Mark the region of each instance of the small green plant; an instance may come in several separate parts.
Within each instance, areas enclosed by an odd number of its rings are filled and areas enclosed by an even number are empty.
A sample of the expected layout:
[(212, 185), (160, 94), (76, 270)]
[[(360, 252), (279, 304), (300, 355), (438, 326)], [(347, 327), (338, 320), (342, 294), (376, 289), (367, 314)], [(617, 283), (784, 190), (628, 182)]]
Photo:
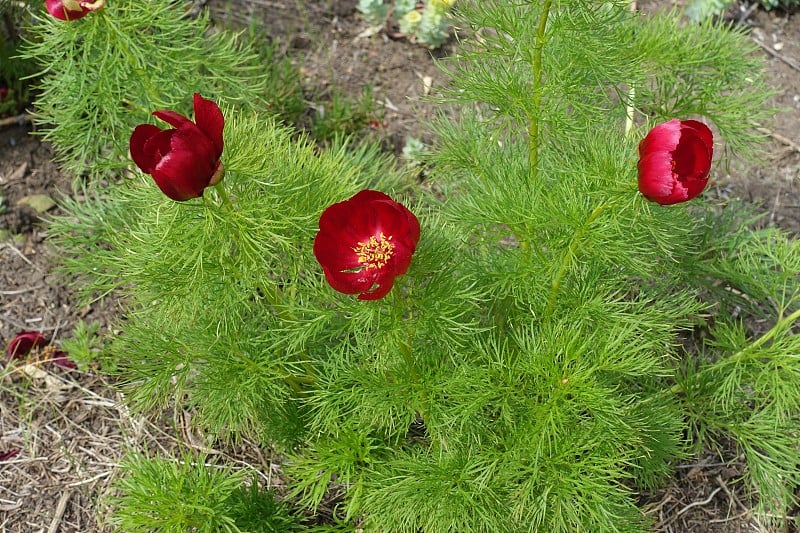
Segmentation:
[[(85, 368), (98, 361), (102, 350), (102, 339), (99, 335), (100, 324), (96, 322), (90, 322), (88, 323), (80, 319), (73, 329), (71, 338), (61, 340), (61, 347), (80, 368)], [(108, 371), (111, 369), (104, 369)]]
[(427, 151), (425, 144), (420, 140), (414, 137), (408, 137), (403, 147), (402, 152), (403, 157), (409, 165), (414, 166), (420, 165)]
[[(736, 3), (734, 0), (691, 0), (686, 6), (685, 12), (688, 18), (695, 22), (699, 22), (711, 17), (723, 15), (730, 7)], [(796, 0), (759, 0), (759, 4), (766, 10), (771, 10), (779, 8), (789, 10), (800, 6), (800, 1)]]
[(118, 511), (112, 519), (121, 532), (132, 533), (157, 531), (161, 533), (184, 533), (191, 530), (200, 533), (288, 533), (300, 530), (297, 520), (288, 513), (282, 504), (276, 502), (273, 493), (259, 488), (254, 478), (248, 483), (248, 471), (205, 465), (206, 457), (187, 454), (179, 460), (145, 458), (140, 455), (131, 455), (122, 463), (123, 476), (114, 484), (119, 494), (114, 501)]
[(450, 21), (448, 15), (456, 0), (427, 0), (420, 6), (416, 0), (397, 0), (387, 3), (383, 0), (359, 0), (358, 9), (371, 24), (381, 24), (395, 21), (401, 34), (431, 48), (437, 48), (444, 44), (449, 37)]
[(312, 137), (322, 143), (329, 143), (337, 138), (346, 137), (359, 133), (372, 121), (376, 119), (377, 113), (375, 106), (372, 87), (367, 85), (357, 99), (344, 94), (335, 87), (331, 92), (329, 99), (322, 99), (321, 103), (316, 106), (316, 113), (311, 123), (310, 129)]
[(253, 477), (248, 485), (240, 486), (229, 495), (226, 504), (238, 528), (249, 533), (288, 533), (305, 531), (309, 529), (302, 527), (297, 517), (290, 514), (286, 506), (277, 500), (276, 494), (272, 491), (259, 487), (257, 478)]

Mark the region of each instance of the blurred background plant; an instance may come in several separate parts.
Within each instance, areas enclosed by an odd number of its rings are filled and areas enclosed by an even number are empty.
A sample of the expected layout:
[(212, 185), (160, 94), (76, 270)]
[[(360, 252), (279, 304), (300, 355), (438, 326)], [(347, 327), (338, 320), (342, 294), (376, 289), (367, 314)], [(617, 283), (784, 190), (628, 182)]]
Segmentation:
[[(722, 16), (726, 11), (737, 3), (736, 0), (691, 0), (686, 5), (685, 12), (688, 17), (695, 22), (699, 22), (708, 18), (718, 16)], [(800, 0), (757, 0), (756, 4), (760, 5), (767, 10), (781, 9), (788, 10), (794, 10), (800, 7)]]
[(399, 34), (430, 48), (438, 48), (449, 38), (451, 21), (448, 15), (456, 0), (427, 0), (420, 2), (413, 0), (397, 0), (387, 2), (383, 0), (359, 0), (358, 9), (370, 24), (379, 25), (384, 24), (388, 25), (395, 24), (399, 29)]

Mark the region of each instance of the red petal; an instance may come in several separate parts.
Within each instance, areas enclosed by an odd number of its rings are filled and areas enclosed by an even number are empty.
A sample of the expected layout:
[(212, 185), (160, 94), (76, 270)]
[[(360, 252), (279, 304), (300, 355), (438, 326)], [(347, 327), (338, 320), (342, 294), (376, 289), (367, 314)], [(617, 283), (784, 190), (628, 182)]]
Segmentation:
[(131, 136), (129, 145), (132, 158), (138, 167), (146, 173), (150, 173), (161, 157), (156, 150), (146, 150), (147, 143), (156, 135), (163, 131), (156, 126), (148, 124), (143, 124), (136, 127)]
[(673, 194), (677, 181), (674, 176), (672, 170), (672, 158), (669, 152), (655, 152), (647, 155), (640, 159), (638, 165), (638, 184), (640, 192), (648, 199), (662, 204), (661, 200), (668, 198)]
[(639, 156), (644, 157), (650, 153), (659, 151), (672, 152), (677, 146), (680, 140), (681, 132), (681, 124), (678, 119), (674, 119), (658, 125), (651, 129), (639, 145)]
[(706, 125), (701, 122), (693, 120), (686, 120), (681, 122), (681, 125), (684, 131), (689, 130), (696, 134), (707, 148), (710, 155), (713, 155), (713, 135), (710, 129)]
[(416, 216), (408, 209), (404, 207), (408, 221), (409, 229), (408, 233), (408, 237), (413, 243), (414, 250), (419, 241), (421, 233), (421, 230), (419, 222)]
[(40, 332), (26, 331), (18, 334), (11, 340), (8, 346), (7, 355), (9, 359), (17, 359), (26, 356), (33, 348), (45, 346), (47, 343), (46, 339)]
[(154, 170), (151, 174), (156, 184), (159, 188), (166, 196), (175, 201), (184, 201), (198, 197), (194, 190), (185, 189), (182, 183), (178, 182), (172, 177), (157, 170)]
[(60, 367), (67, 369), (77, 369), (77, 365), (73, 361), (68, 358), (68, 353), (61, 351), (55, 351), (50, 358), (50, 361), (54, 364)]
[(693, 132), (687, 131), (681, 136), (681, 140), (672, 155), (675, 163), (674, 170), (681, 181), (690, 181), (707, 176), (710, 170), (711, 162), (711, 155), (705, 143), (697, 136)]
[(202, 196), (204, 190), (209, 184), (214, 174), (217, 162), (214, 158), (214, 149), (210, 142), (193, 123), (189, 123), (182, 128), (175, 130), (171, 138), (170, 151), (163, 156), (151, 173), (157, 184), (164, 193), (173, 200), (182, 201)]
[(371, 237), (375, 219), (374, 214), (370, 210), (346, 200), (329, 206), (322, 214), (319, 221), (320, 232), (328, 234), (346, 243), (350, 246), (354, 246), (359, 242), (364, 242)]
[(358, 243), (341, 240), (337, 234), (320, 231), (315, 238), (314, 242), (313, 251), (319, 263), (325, 267), (335, 271), (340, 271), (354, 269), (361, 266), (356, 253), (354, 252), (353, 247)]
[(394, 280), (394, 276), (385, 276), (371, 291), (361, 293), (358, 297), (359, 300), (375, 300), (383, 298), (390, 292), (393, 287)]
[(384, 193), (376, 190), (364, 189), (352, 197), (348, 200), (357, 203), (364, 203), (381, 200), (390, 202), (395, 203), (391, 197)]
[(87, 15), (90, 11), (81, 9), (77, 10), (70, 10), (65, 7), (62, 0), (46, 0), (46, 10), (54, 17), (61, 20), (68, 21), (77, 20)]
[(374, 284), (374, 273), (365, 269), (358, 272), (344, 272), (328, 268), (323, 265), (323, 271), (328, 282), (334, 290), (347, 294), (356, 294), (369, 290)]
[(224, 144), (223, 140), (224, 118), (220, 109), (215, 102), (203, 98), (195, 92), (194, 97), (195, 122), (198, 127), (209, 139), (212, 143), (215, 149), (215, 159), (219, 159), (222, 155)]
[(21, 450), (17, 448), (14, 448), (9, 450), (5, 452), (0, 452), (0, 462), (3, 462), (11, 459), (17, 455), (18, 455)]
[(179, 128), (184, 125), (191, 122), (188, 118), (173, 111), (169, 110), (162, 110), (151, 113), (156, 117), (168, 123), (176, 128)]

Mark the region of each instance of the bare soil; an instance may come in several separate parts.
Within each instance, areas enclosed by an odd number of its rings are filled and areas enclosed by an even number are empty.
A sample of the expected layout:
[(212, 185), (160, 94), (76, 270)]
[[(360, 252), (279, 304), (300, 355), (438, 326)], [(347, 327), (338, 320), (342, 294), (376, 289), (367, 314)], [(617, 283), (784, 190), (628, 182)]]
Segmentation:
[[(0, 453), (19, 450), (13, 458), (0, 462), (0, 532), (81, 532), (110, 530), (106, 503), (119, 461), (129, 449), (159, 450), (164, 453), (194, 442), (185, 412), (152, 421), (130, 418), (110, 378), (91, 371), (66, 370), (45, 364), (38, 366), (45, 374), (0, 371)], [(434, 105), (418, 100), (445, 82), (430, 51), (414, 43), (389, 38), (384, 31), (364, 37), (368, 26), (355, 11), (356, 0), (301, 1), (277, 0), (211, 0), (206, 3), (215, 21), (225, 25), (247, 23), (251, 17), (259, 20), (285, 53), (294, 56), (309, 94), (324, 95), (334, 88), (356, 97), (371, 85), (379, 114), (376, 118), (388, 149), (398, 154), (408, 137), (428, 138), (423, 124), (435, 111)], [(49, 147), (30, 135), (30, 123), (0, 126), (0, 195), (6, 204), (0, 215), (0, 332), (5, 342), (22, 330), (39, 330), (55, 343), (68, 336), (79, 318), (108, 326), (116, 310), (113, 300), (76, 310), (69, 288), (52, 273), (53, 251), (46, 246), (46, 229), (41, 215), (18, 201), (29, 195), (42, 194), (55, 198), (69, 191), (71, 178), (60, 173)], [(713, 184), (716, 195), (745, 198), (765, 214), (761, 224), (775, 225), (800, 235), (800, 15), (741, 5), (728, 14), (750, 28), (752, 37), (764, 51), (770, 83), (777, 91), (774, 101), (782, 110), (771, 124), (762, 125), (769, 140), (766, 160), (758, 165), (736, 162), (728, 169), (717, 169)], [(746, 499), (736, 482), (742, 467), (733, 451), (710, 451), (679, 466), (672, 482), (657, 494), (648, 495), (641, 503), (663, 532), (724, 532), (765, 531), (752, 517)], [(266, 483), (279, 483), (279, 467), (268, 460), (269, 452), (252, 445), (239, 450), (215, 450), (210, 459), (258, 465)], [(640, 5), (644, 11), (665, 7), (662, 1)], [(325, 101), (308, 101), (309, 109), (319, 109)], [(434, 54), (449, 54), (452, 43)]]

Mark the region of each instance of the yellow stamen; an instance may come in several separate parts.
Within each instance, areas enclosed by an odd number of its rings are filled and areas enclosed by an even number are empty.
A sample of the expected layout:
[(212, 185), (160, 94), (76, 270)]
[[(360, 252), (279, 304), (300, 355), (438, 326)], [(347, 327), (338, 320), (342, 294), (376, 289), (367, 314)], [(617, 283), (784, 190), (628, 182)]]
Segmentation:
[(394, 244), (390, 242), (392, 238), (391, 236), (386, 237), (382, 231), (378, 237), (370, 236), (369, 240), (365, 242), (360, 242), (352, 249), (357, 255), (359, 261), (365, 269), (376, 268), (381, 268), (385, 266), (393, 255), (394, 249)]

